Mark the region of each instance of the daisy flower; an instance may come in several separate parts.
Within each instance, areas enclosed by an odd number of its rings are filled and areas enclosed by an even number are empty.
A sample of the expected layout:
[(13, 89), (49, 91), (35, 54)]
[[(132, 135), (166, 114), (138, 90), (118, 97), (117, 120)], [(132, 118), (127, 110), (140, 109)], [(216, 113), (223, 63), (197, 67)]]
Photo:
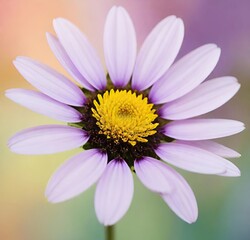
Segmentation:
[(13, 152), (21, 154), (50, 154), (81, 147), (83, 151), (69, 159), (58, 168), (47, 185), (46, 194), (49, 201), (53, 203), (65, 201), (78, 195), (97, 182), (94, 204), (98, 220), (106, 226), (112, 225), (122, 218), (130, 206), (133, 195), (133, 172), (148, 189), (158, 194), (179, 217), (189, 223), (196, 221), (198, 212), (195, 196), (185, 179), (166, 163), (191, 172), (224, 176), (240, 176), (240, 170), (227, 159), (241, 156), (237, 152), (211, 140), (235, 134), (245, 129), (243, 123), (234, 120), (218, 119), (194, 118), (218, 108), (234, 96), (240, 86), (235, 77), (227, 76), (204, 81), (216, 66), (220, 55), (220, 49), (214, 44), (207, 44), (195, 49), (173, 64), (182, 44), (184, 33), (184, 26), (182, 20), (173, 15), (162, 20), (150, 33), (137, 53), (136, 35), (132, 21), (124, 8), (114, 6), (109, 12), (106, 20), (103, 39), (105, 60), (107, 69), (106, 74), (96, 52), (84, 34), (68, 20), (60, 18), (55, 19), (53, 23), (56, 35), (47, 34), (48, 43), (57, 59), (79, 85), (78, 87), (66, 77), (46, 65), (26, 57), (17, 57), (13, 63), (22, 76), (39, 91), (20, 89), (10, 89), (5, 93), (8, 98), (36, 112), (66, 123), (68, 125), (47, 125), (30, 128), (19, 132), (10, 139), (8, 145)]

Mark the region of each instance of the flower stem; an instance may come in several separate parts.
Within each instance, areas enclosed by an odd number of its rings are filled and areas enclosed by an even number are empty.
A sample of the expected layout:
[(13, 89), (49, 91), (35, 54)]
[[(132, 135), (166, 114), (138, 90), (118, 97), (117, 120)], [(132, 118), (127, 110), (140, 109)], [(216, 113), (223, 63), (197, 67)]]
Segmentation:
[(114, 225), (110, 226), (107, 226), (106, 229), (106, 240), (115, 240), (114, 235)]

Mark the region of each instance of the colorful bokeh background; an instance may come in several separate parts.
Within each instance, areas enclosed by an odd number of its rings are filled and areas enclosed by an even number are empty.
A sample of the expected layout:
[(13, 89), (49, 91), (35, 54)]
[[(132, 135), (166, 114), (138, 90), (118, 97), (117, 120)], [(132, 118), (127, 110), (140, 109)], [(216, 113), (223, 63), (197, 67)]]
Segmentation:
[[(9, 151), (6, 145), (8, 138), (19, 130), (33, 126), (57, 122), (32, 112), (8, 100), (4, 95), (4, 91), (9, 88), (32, 88), (19, 74), (13, 66), (12, 61), (17, 56), (21, 55), (28, 56), (48, 64), (67, 75), (49, 49), (45, 36), (46, 31), (53, 32), (52, 21), (54, 17), (63, 17), (67, 18), (79, 26), (85, 33), (96, 48), (103, 60), (102, 41), (103, 28), (106, 15), (112, 5), (120, 5), (125, 7), (131, 15), (136, 28), (139, 45), (157, 22), (172, 13), (184, 19), (186, 32), (183, 46), (178, 57), (203, 44), (213, 42), (222, 47), (222, 55), (219, 63), (211, 76), (233, 75), (238, 78), (242, 86), (240, 92), (224, 106), (207, 116), (212, 117), (217, 117), (241, 120), (248, 126), (250, 122), (249, 102), (250, 98), (250, 0), (244, 0), (136, 0), (105, 0), (101, 1), (81, 0), (0, 0), (0, 144), (0, 240), (65, 240), (104, 239), (104, 229), (97, 221), (94, 210), (94, 187), (78, 197), (69, 201), (55, 205), (47, 202), (44, 196), (44, 190), (50, 176), (60, 163), (79, 150), (75, 150), (53, 155), (39, 156), (27, 156), (14, 154)], [(193, 174), (181, 171), (192, 187), (196, 195), (199, 207), (199, 217), (197, 222), (191, 225), (187, 224), (176, 217), (159, 197), (145, 189), (135, 178), (135, 195), (131, 206), (127, 214), (116, 226), (116, 240), (138, 239), (149, 240), (155, 239), (190, 240), (198, 239), (207, 240), (250, 240), (250, 138), (248, 128), (242, 134), (220, 140), (226, 145), (233, 148), (242, 153), (242, 157), (233, 161), (242, 170), (242, 176), (238, 178), (230, 178)]]

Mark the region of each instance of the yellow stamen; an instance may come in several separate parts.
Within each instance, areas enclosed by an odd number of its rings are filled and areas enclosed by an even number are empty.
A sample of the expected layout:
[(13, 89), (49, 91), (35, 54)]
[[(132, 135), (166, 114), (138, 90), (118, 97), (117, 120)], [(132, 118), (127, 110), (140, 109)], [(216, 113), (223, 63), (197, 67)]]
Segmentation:
[(108, 138), (112, 138), (117, 143), (121, 140), (124, 142), (129, 142), (133, 147), (138, 142), (148, 142), (147, 137), (156, 133), (155, 129), (158, 125), (158, 123), (152, 123), (158, 116), (152, 108), (154, 104), (149, 104), (147, 98), (145, 98), (141, 95), (137, 95), (129, 90), (117, 90), (115, 91), (113, 90), (107, 91), (102, 95), (100, 94), (97, 95), (98, 101), (94, 99), (94, 107), (90, 110), (92, 110), (92, 115), (97, 121), (96, 123), (100, 129), (99, 134), (105, 134)]

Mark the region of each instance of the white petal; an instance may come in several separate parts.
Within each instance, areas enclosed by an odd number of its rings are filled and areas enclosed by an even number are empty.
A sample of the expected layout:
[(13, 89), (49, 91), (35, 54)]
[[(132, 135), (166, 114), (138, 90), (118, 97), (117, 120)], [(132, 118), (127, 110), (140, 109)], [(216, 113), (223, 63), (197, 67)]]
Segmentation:
[(161, 117), (166, 119), (175, 120), (185, 119), (190, 118), (204, 114), (216, 109), (221, 106), (234, 96), (239, 89), (240, 85), (237, 81), (237, 79), (233, 77), (222, 77), (211, 80), (207, 81), (196, 88), (184, 96), (171, 102), (165, 104), (160, 110)]
[(208, 140), (198, 141), (187, 141), (177, 140), (175, 142), (189, 145), (203, 149), (211, 152), (219, 156), (227, 158), (237, 158), (241, 156), (241, 154), (232, 149), (229, 148), (223, 145), (213, 141)]
[(31, 84), (45, 94), (54, 99), (58, 101), (69, 105), (78, 106), (83, 106), (86, 99), (82, 91), (73, 83), (65, 77), (59, 73), (47, 66), (29, 58), (25, 57), (18, 57), (13, 63), (23, 77)]
[(82, 115), (78, 111), (73, 108), (69, 106), (59, 102), (49, 97), (42, 93), (30, 90), (22, 89), (10, 89), (8, 90), (7, 90), (5, 95), (10, 99), (19, 104), (30, 109), (35, 112), (42, 114), (60, 121), (71, 122), (80, 122), (82, 118)]
[(49, 154), (68, 150), (82, 146), (87, 142), (89, 137), (87, 136), (86, 132), (81, 129), (73, 127), (68, 126), (54, 125), (45, 125), (43, 126), (35, 127), (27, 129), (21, 131), (16, 134), (9, 140), (8, 145), (11, 150), (16, 153), (23, 154)]
[(64, 201), (74, 197), (78, 195), (87, 189), (97, 181), (105, 170), (107, 163), (107, 154), (101, 152), (97, 149), (92, 149), (90, 150), (86, 150), (83, 152), (74, 156), (61, 165), (56, 171), (50, 179), (46, 189), (46, 195), (49, 201), (55, 203)]
[(137, 176), (146, 187), (153, 191), (160, 193), (164, 200), (175, 213), (181, 218), (189, 223), (194, 222), (197, 218), (198, 212), (196, 200), (193, 193), (191, 189), (187, 183), (182, 176), (181, 176), (171, 168), (165, 164), (158, 160), (154, 159), (150, 157), (146, 157), (142, 159), (135, 161), (135, 168)]
[(104, 31), (104, 50), (106, 63), (111, 80), (116, 87), (123, 87), (127, 84), (131, 77), (135, 62), (136, 56), (136, 36), (133, 24), (127, 12), (124, 8), (114, 6), (110, 10), (106, 20)]
[(168, 69), (175, 59), (178, 53), (182, 43), (184, 35), (184, 26), (182, 20), (174, 16), (170, 16), (162, 20), (151, 32), (144, 42), (139, 52), (136, 62), (132, 80), (132, 88), (140, 91), (144, 90), (149, 87), (159, 79)]
[(193, 172), (205, 174), (218, 174), (218, 175), (227, 173), (233, 176), (239, 176), (240, 172), (237, 167), (227, 160), (217, 155), (210, 152), (197, 147), (192, 146), (176, 142), (178, 143), (164, 143), (159, 145), (155, 151), (158, 156), (163, 160), (177, 167)]
[(98, 182), (96, 190), (95, 199), (95, 208), (98, 219), (102, 224), (106, 226), (114, 224), (122, 218), (127, 211), (131, 203), (133, 195), (133, 179), (131, 171), (127, 164), (124, 160), (120, 159), (116, 159), (109, 162), (105, 171), (101, 178)]
[(240, 132), (244, 130), (244, 124), (238, 121), (225, 119), (190, 119), (184, 120), (174, 121), (166, 125), (164, 129), (164, 134), (172, 138), (183, 140), (203, 140), (219, 138), (228, 136), (233, 135)]
[(73, 63), (78, 70), (87, 81), (94, 87), (99, 90), (104, 90), (106, 86), (106, 78), (99, 58), (95, 50), (85, 36), (77, 27), (67, 20), (62, 18), (58, 18), (53, 21), (54, 28), (60, 42)]
[(60, 42), (57, 37), (56, 37), (49, 33), (46, 33), (47, 40), (50, 47), (56, 57), (60, 63), (75, 80), (86, 89), (93, 91), (95, 90), (93, 86), (84, 78), (75, 66), (71, 60)]
[(170, 176), (168, 177), (173, 179), (171, 181), (174, 186), (174, 191), (168, 194), (162, 194), (162, 196), (163, 200), (167, 203), (171, 210), (178, 216), (185, 221), (189, 223), (192, 223), (196, 221), (198, 216), (198, 209), (196, 200), (193, 192), (189, 185), (184, 178), (173, 169), (167, 166), (168, 170), (167, 174)]
[(178, 61), (163, 75), (161, 79), (154, 84), (149, 94), (150, 101), (155, 104), (159, 104), (169, 102), (183, 96), (192, 90), (200, 84), (212, 71), (216, 65), (219, 59), (220, 53), (220, 49), (216, 45), (212, 44), (207, 44), (196, 49), (191, 52), (182, 58)]
[(168, 173), (165, 168), (165, 164), (162, 162), (158, 160), (154, 159), (150, 157), (145, 157), (143, 158), (135, 161), (134, 164), (136, 174), (142, 183), (149, 189), (154, 192), (161, 193), (170, 193), (173, 187), (168, 175)]

